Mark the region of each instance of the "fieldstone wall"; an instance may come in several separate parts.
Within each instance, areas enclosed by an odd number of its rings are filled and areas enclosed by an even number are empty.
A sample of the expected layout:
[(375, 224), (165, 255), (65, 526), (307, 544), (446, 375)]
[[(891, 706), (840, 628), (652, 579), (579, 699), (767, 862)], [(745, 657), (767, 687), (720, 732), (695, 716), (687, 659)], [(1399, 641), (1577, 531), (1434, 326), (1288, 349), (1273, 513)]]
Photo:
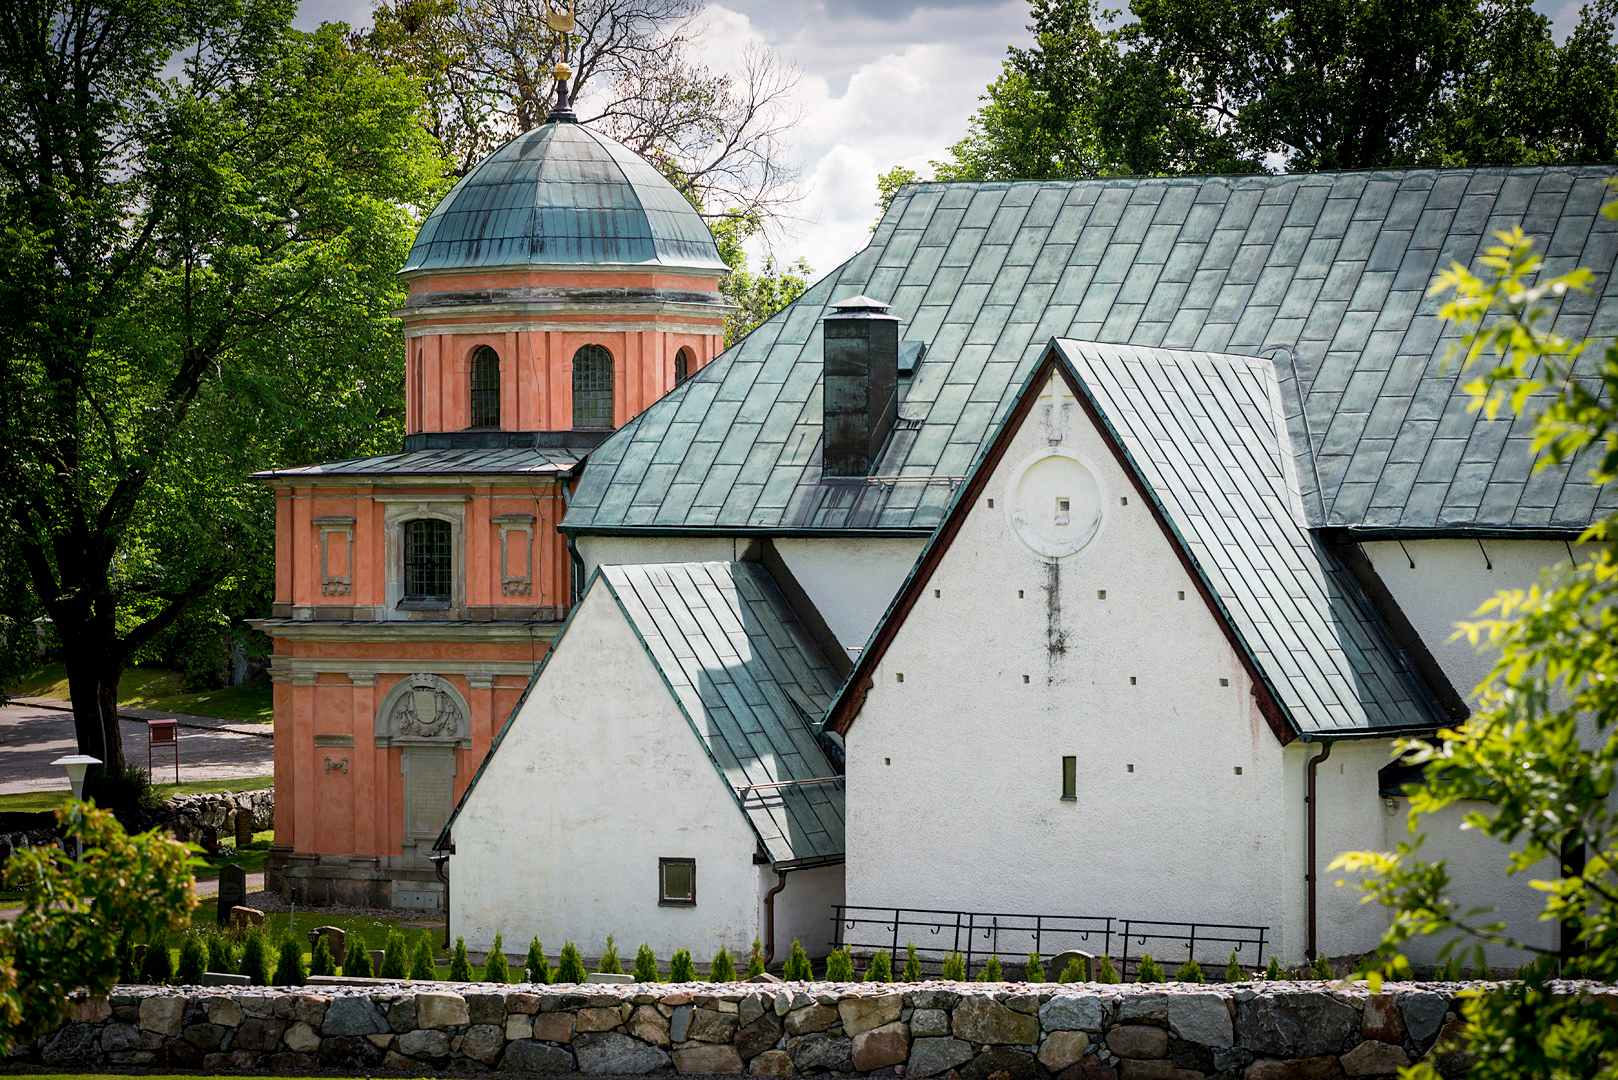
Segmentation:
[[(23, 1061), (58, 1067), (154, 1066), (224, 1072), (562, 1073), (792, 1076), (828, 1073), (964, 1080), (1288, 1080), (1384, 1077), (1430, 1053), (1445, 1076), (1465, 1069), (1464, 1029), (1457, 1017), (1458, 984), (1401, 984), (1378, 996), (1358, 987), (1302, 982), (1195, 987), (1186, 985), (974, 984), (934, 982), (893, 986), (788, 983), (591, 986), (501, 986), (416, 983), (245, 989), (119, 987), (108, 1000), (78, 1002), (69, 1024), (15, 1053)], [(1618, 988), (1585, 986), (1579, 991), (1611, 995), (1618, 1012)]]
[(274, 827), (274, 789), (210, 793), (176, 796), (154, 815), (154, 824), (161, 824), (182, 841), (201, 843), (206, 829), (212, 828), (221, 840), (232, 840), (236, 834), (237, 818), (244, 814), (251, 815), (252, 831), (266, 830)]

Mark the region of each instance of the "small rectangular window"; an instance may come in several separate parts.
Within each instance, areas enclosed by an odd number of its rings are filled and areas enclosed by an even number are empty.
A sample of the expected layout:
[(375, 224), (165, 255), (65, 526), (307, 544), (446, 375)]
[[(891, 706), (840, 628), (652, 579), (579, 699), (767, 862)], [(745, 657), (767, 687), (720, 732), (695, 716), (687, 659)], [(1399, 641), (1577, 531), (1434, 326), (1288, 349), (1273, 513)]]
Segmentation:
[(1062, 800), (1076, 800), (1076, 756), (1064, 756), (1062, 760)]
[(659, 862), (659, 903), (663, 905), (695, 906), (695, 859), (661, 858)]

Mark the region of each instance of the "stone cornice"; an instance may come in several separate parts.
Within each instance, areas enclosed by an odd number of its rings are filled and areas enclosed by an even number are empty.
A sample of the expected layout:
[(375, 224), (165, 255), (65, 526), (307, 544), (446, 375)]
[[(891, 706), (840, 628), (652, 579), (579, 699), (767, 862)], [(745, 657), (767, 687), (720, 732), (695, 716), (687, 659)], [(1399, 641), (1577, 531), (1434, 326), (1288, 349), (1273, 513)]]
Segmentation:
[[(347, 622), (267, 618), (248, 620), (251, 625), (273, 638), (289, 641), (328, 642), (402, 642), (423, 641), (446, 642), (503, 641), (552, 642), (560, 631), (561, 623), (542, 623), (507, 621), (472, 621), (434, 622), (417, 620)], [(359, 665), (353, 660), (333, 660), (333, 671), (369, 669), (370, 665)], [(404, 662), (419, 667), (422, 661), (415, 660)]]

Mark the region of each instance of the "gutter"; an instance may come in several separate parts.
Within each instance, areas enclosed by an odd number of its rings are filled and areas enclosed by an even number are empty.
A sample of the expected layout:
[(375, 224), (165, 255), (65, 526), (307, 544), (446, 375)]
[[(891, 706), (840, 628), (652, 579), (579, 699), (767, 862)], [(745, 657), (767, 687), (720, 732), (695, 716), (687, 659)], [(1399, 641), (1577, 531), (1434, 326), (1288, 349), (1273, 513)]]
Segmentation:
[(1323, 751), (1308, 760), (1306, 789), (1307, 819), (1306, 925), (1306, 957), (1312, 961), (1317, 958), (1317, 880), (1318, 876), (1317, 857), (1317, 842), (1318, 766), (1330, 757), (1334, 744), (1331, 739), (1322, 739)]
[(776, 863), (777, 883), (764, 896), (765, 930), (765, 943), (763, 958), (766, 968), (774, 961), (775, 925), (774, 898), (786, 887), (786, 876), (789, 872), (841, 864), (844, 860), (843, 856), (829, 856), (796, 861), (791, 864)]

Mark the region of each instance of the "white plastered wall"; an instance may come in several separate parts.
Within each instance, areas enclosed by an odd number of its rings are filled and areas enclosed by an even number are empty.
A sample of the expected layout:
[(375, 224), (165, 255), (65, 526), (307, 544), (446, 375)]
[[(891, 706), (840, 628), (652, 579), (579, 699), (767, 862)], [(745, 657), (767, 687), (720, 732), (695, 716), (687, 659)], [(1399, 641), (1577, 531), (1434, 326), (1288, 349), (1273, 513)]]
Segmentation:
[[(917, 537), (831, 537), (823, 538), (777, 538), (773, 546), (839, 642), (848, 651), (863, 647), (927, 542)], [(750, 544), (746, 537), (579, 536), (577, 545), (588, 575), (599, 565), (638, 564), (659, 562), (732, 561), (741, 558)]]
[[(520, 953), (536, 934), (554, 959), (566, 939), (577, 943), (586, 956), (598, 955), (608, 932), (617, 935), (621, 956), (631, 957), (642, 940), (649, 943), (665, 965), (675, 948), (689, 948), (699, 961), (711, 957), (721, 943), (745, 957), (748, 944), (760, 931), (756, 838), (607, 588), (599, 582), (586, 596), (453, 825), (456, 853), (450, 861), (452, 934), (463, 936), (470, 948), (487, 948), (499, 932), (509, 953)], [(658, 903), (659, 857), (696, 858), (696, 907), (663, 906)]]
[[(1089, 915), (1265, 925), (1284, 957), (1302, 954), (1301, 748), (1285, 753), (1258, 710), (1242, 665), (1162, 532), (1105, 444), (1076, 405), (1055, 412), (1067, 419), (1059, 447), (1082, 456), (1100, 481), (1103, 523), (1087, 547), (1055, 562), (1036, 556), (1015, 538), (1007, 514), (1008, 486), (1020, 462), (1051, 447), (1045, 426), (1031, 421), (1020, 430), (873, 675), (874, 685), (848, 733), (848, 898), (852, 905)], [(1062, 756), (1078, 758), (1077, 800), (1061, 800)], [(1068, 395), (1056, 380), (1046, 391)]]
[[(782, 963), (789, 956), (792, 942), (798, 940), (810, 957), (819, 958), (831, 952), (834, 906), (844, 903), (844, 866), (837, 864), (790, 871), (785, 874), (785, 887), (775, 897), (774, 963)], [(767, 865), (759, 868), (759, 893), (761, 910), (765, 895), (779, 882), (776, 871)]]

